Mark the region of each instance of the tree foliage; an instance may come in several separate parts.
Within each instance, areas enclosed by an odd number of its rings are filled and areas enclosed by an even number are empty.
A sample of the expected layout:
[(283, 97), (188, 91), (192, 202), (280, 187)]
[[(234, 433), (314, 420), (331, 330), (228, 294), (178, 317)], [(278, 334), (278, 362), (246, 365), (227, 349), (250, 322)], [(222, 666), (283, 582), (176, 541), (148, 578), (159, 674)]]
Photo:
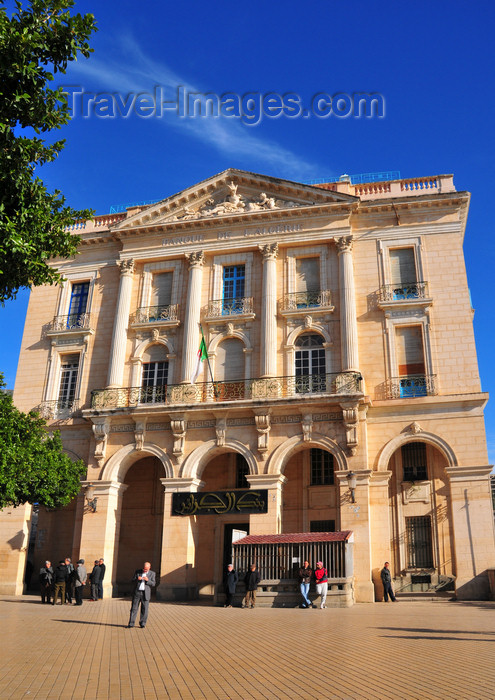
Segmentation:
[(0, 303), (15, 296), (20, 288), (58, 282), (60, 277), (54, 267), (46, 264), (53, 257), (69, 258), (76, 253), (78, 239), (66, 228), (78, 220), (91, 218), (90, 210), (75, 210), (65, 204), (65, 199), (59, 190), (50, 193), (35, 172), (37, 167), (56, 159), (64, 146), (64, 139), (50, 143), (40, 136), (69, 123), (70, 109), (61, 87), (50, 87), (57, 74), (65, 74), (69, 62), (76, 60), (78, 55), (88, 57), (91, 51), (87, 40), (95, 29), (94, 15), (70, 14), (76, 0), (30, 0), (25, 10), (19, 0), (15, 3), (16, 11), (9, 17), (5, 8), (5, 2), (0, 0)]
[(4, 390), (5, 384), (0, 373), (0, 509), (9, 506), (17, 506), (27, 502), (36, 503), (51, 508), (56, 508), (66, 505), (76, 496), (80, 489), (80, 478), (87, 471), (83, 460), (73, 461), (64, 452), (59, 432), (50, 435), (47, 431), (46, 422), (35, 413), (24, 414), (14, 406), (10, 394)]

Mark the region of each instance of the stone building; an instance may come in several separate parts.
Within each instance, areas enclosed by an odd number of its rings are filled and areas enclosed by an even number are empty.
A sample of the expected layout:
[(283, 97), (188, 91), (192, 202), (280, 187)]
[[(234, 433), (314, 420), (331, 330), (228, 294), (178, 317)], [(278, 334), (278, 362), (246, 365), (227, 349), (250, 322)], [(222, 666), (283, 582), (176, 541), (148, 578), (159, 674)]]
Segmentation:
[[(62, 511), (39, 510), (28, 548), (32, 508), (7, 509), (0, 514), (2, 593), (20, 593), (28, 555), (36, 568), (47, 558), (106, 558), (105, 595), (122, 594), (135, 567), (147, 558), (160, 575), (159, 599), (215, 598), (234, 539), (249, 533), (249, 542), (297, 533), (328, 533), (322, 539), (352, 542), (353, 570), (346, 570), (354, 601), (381, 599), (380, 568), (389, 560), (397, 589), (419, 582), (434, 585), (454, 578), (458, 598), (482, 598), (488, 595), (488, 569), (495, 567), (494, 529), (483, 413), (488, 394), (481, 393), (462, 246), (470, 194), (456, 191), (450, 175), (353, 185), (345, 176), (340, 182), (311, 186), (231, 169), (153, 205), (130, 208), (126, 213), (99, 217), (74, 227), (81, 238), (80, 253), (74, 260), (57, 262), (66, 284), (35, 289), (31, 294), (14, 396), (16, 405), (24, 411), (37, 407), (61, 433), (66, 452), (87, 461), (87, 475), (78, 498)], [(197, 358), (204, 334), (203, 360)]]

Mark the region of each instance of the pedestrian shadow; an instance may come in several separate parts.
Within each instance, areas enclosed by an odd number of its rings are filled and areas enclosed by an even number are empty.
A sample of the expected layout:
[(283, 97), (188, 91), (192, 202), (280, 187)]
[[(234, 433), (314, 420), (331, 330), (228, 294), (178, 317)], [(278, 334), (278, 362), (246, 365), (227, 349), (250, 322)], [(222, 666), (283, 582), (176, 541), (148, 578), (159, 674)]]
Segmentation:
[(431, 633), (432, 634), (470, 634), (474, 635), (495, 636), (495, 632), (476, 631), (450, 630), (439, 629), (421, 628), (388, 627), (382, 627), (381, 625), (380, 629), (401, 632)]
[(74, 619), (52, 619), (52, 621), (65, 623), (72, 624), (78, 624), (98, 626), (105, 626), (123, 628), (127, 627), (127, 624), (107, 623), (95, 621), (90, 621)]
[(423, 642), (428, 640), (435, 641), (456, 641), (461, 642), (474, 641), (478, 642), (482, 641), (487, 642), (495, 642), (495, 639), (487, 639), (481, 640), (475, 637), (471, 638), (465, 638), (449, 636), (435, 636), (432, 634), (428, 636), (422, 635), (409, 635), (405, 634), (403, 635), (380, 635), (381, 637), (388, 638), (402, 639), (415, 640), (420, 640)]
[(32, 604), (40, 606), (42, 605), (48, 607), (52, 604), (44, 604), (39, 600), (26, 600), (20, 599), (0, 598), (0, 602), (10, 603), (25, 604)]

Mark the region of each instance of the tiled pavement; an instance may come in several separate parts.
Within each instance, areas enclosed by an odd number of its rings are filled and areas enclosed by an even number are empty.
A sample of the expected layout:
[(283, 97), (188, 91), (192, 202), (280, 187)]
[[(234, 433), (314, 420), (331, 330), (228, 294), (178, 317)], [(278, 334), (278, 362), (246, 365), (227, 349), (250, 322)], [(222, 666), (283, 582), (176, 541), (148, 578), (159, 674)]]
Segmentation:
[(391, 699), (493, 699), (495, 695), (495, 603), (413, 602), (362, 604), (346, 609), (228, 609), (196, 605), (151, 603), (147, 629), (126, 629), (130, 601), (117, 599), (83, 603), (83, 607), (41, 605), (35, 596), (0, 598), (0, 698), (112, 700), (168, 698), (197, 700), (201, 698), (243, 699)]

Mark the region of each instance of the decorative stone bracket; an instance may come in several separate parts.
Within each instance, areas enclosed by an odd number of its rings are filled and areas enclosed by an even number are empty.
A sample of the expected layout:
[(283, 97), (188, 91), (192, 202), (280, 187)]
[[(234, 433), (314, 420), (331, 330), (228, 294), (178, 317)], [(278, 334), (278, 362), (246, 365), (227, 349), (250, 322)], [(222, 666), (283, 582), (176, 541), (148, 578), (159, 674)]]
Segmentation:
[(356, 455), (358, 444), (358, 430), (359, 422), (358, 403), (340, 403), (343, 413), (343, 421), (346, 431), (346, 444), (348, 452), (352, 456)]
[(184, 415), (179, 416), (175, 415), (171, 417), (170, 424), (174, 439), (173, 450), (173, 454), (179, 464), (181, 463), (184, 453), (185, 442), (187, 429), (187, 421)]
[(110, 430), (110, 420), (107, 418), (102, 418), (94, 417), (92, 428), (96, 442), (94, 456), (100, 468), (105, 460), (107, 441)]
[(227, 414), (221, 415), (215, 415), (216, 419), (216, 427), (215, 425), (217, 446), (221, 447), (225, 445), (227, 428)]
[(144, 446), (146, 426), (146, 421), (135, 421), (135, 433), (134, 431), (136, 450), (139, 451), (143, 450)]
[(312, 418), (312, 414), (304, 414), (301, 421), (303, 436), (303, 441), (307, 442), (311, 441), (312, 437), (313, 422)]
[(269, 410), (255, 411), (255, 422), (258, 433), (258, 451), (262, 459), (265, 458), (268, 451), (269, 435), (271, 428), (271, 411)]

